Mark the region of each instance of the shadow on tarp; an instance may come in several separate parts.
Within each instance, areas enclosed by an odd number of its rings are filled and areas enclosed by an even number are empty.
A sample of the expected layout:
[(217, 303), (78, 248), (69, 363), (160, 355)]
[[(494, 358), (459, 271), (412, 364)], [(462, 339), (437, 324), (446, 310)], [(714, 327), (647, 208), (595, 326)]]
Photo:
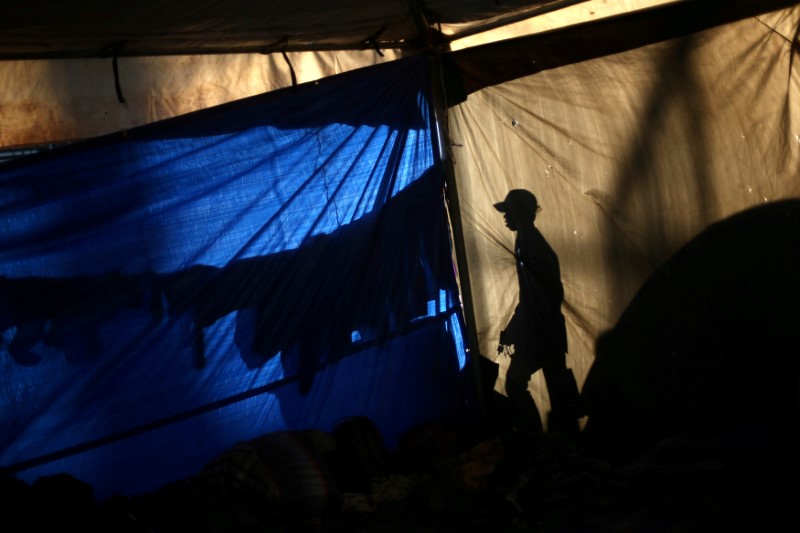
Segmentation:
[[(53, 420), (61, 425), (60, 438), (71, 423), (85, 424), (84, 407), (102, 418), (103, 426), (82, 432), (79, 442), (55, 439), (35, 452), (40, 455), (4, 465), (10, 472), (26, 470), (143, 436), (168, 425), (185, 423), (263, 395), (276, 398), (280, 411), (293, 423), (306, 424), (307, 410), (334, 386), (329, 381), (337, 375), (339, 395), (348, 399), (325, 403), (325, 421), (377, 408), (373, 405), (360, 405), (377, 383), (390, 378), (394, 382), (381, 388), (380, 399), (391, 393), (405, 402), (391, 418), (406, 422), (425, 414), (420, 404), (431, 401), (432, 386), (424, 386), (420, 375), (391, 372), (392, 366), (412, 372), (408, 362), (435, 359), (447, 365), (439, 374), (426, 378), (452, 383), (460, 373), (456, 355), (430, 354), (454, 343), (447, 325), (458, 308), (458, 297), (450, 254), (440, 176), (435, 167), (388, 200), (385, 206), (327, 235), (317, 235), (298, 249), (234, 261), (223, 267), (199, 265), (171, 273), (111, 274), (65, 278), (5, 278), (0, 285), (0, 329), (14, 334), (2, 343), (12, 366), (52, 368), (52, 358), (63, 358), (72, 369), (73, 381), (87, 390), (64, 390), (73, 420)], [(237, 353), (248, 372), (211, 387), (204, 364), (214, 376)], [(124, 337), (152, 338), (164, 335), (131, 352), (118, 345)], [(4, 447), (35, 421), (23, 418), (12, 423)], [(364, 354), (381, 354), (369, 363), (359, 356), (337, 371), (332, 368), (338, 360)], [(282, 368), (272, 383), (262, 383), (266, 364)], [(165, 394), (180, 395), (150, 414), (141, 401), (159, 405)], [(97, 401), (106, 402), (115, 412), (130, 408), (131, 416), (111, 417)], [(433, 400), (450, 404), (459, 400), (438, 395)], [(42, 344), (50, 344), (50, 353), (34, 349)], [(348, 367), (366, 375), (347, 375)], [(222, 341), (218, 335), (221, 327), (228, 328)], [(361, 379), (361, 389), (353, 386), (352, 379)], [(259, 420), (250, 424), (261, 428), (266, 422)], [(140, 373), (148, 382), (136, 384)], [(412, 346), (424, 338), (425, 346)], [(438, 409), (428, 404), (427, 413)]]
[(614, 328), (598, 338), (595, 362), (589, 373), (582, 392), (589, 417), (584, 432), (587, 441), (612, 456), (626, 458), (667, 437), (678, 436), (716, 438), (739, 445), (757, 441), (766, 446), (775, 439), (796, 438), (799, 426), (800, 310), (800, 200), (785, 200), (754, 207), (710, 226), (661, 265), (643, 285)]
[(436, 172), (429, 171), (388, 201), (386, 206), (332, 232), (309, 237), (299, 248), (230, 262), (224, 268), (198, 264), (173, 273), (128, 275), (115, 272), (96, 276), (0, 278), (0, 330), (13, 331), (4, 348), (18, 365), (35, 366), (44, 358), (37, 346), (44, 344), (61, 351), (69, 364), (100, 356), (104, 349), (99, 332), (120, 311), (134, 309), (151, 317), (154, 322), (174, 321), (192, 349), (194, 367), (203, 368), (206, 360), (205, 331), (225, 316), (236, 313), (235, 341), (247, 369), (259, 368), (277, 354), (297, 359), (283, 362), (300, 376), (301, 389), (308, 390), (315, 370), (354, 349), (354, 345), (384, 340), (416, 319), (430, 314), (429, 301), (438, 304), (443, 290), (449, 295), (453, 307), (456, 293), (449, 262), (447, 236), (440, 190)]

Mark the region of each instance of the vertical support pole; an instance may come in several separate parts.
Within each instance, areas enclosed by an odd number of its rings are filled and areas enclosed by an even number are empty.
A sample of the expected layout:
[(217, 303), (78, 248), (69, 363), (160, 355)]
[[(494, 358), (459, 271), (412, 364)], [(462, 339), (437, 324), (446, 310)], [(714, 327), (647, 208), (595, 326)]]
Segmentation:
[(447, 74), (443, 68), (440, 52), (434, 52), (429, 60), (433, 107), (432, 120), (432, 128), (434, 136), (434, 148), (438, 153), (443, 169), (446, 191), (445, 198), (451, 229), (465, 322), (470, 365), (474, 375), (479, 415), (482, 420), (486, 416), (483, 382), (480, 366), (480, 353), (466, 255), (458, 194), (450, 148), (450, 141), (447, 117), (448, 105), (445, 78)]

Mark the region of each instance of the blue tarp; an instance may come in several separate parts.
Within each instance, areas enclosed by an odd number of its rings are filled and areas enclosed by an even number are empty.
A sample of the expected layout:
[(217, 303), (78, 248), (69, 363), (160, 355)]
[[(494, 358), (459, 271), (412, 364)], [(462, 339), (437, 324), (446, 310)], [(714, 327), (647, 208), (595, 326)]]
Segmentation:
[(0, 467), (26, 481), (65, 471), (94, 486), (97, 498), (149, 491), (196, 472), (206, 461), (239, 441), (274, 430), (314, 428), (330, 431), (344, 416), (367, 415), (375, 421), (391, 448), (401, 432), (423, 421), (459, 416), (468, 404), (461, 317), (443, 198), (443, 175), (433, 136), (427, 62), (422, 57), (406, 59), (247, 99), (17, 160), (0, 167), (0, 368), (2, 416), (0, 427)]

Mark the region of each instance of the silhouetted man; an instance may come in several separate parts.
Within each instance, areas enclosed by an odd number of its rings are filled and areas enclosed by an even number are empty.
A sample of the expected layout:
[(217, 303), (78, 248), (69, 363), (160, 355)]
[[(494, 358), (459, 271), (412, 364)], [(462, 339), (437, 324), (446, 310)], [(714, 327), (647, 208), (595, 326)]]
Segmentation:
[(543, 370), (552, 409), (548, 419), (548, 430), (577, 431), (580, 412), (580, 397), (572, 373), (566, 366), (567, 343), (565, 321), (561, 309), (564, 294), (557, 255), (533, 223), (540, 208), (535, 196), (527, 190), (517, 189), (510, 191), (502, 202), (493, 205), (504, 216), (507, 228), (517, 233), (514, 246), (519, 288), (519, 302), (510, 321), (500, 336), (500, 350), (504, 346), (514, 346), (506, 376), (506, 392), (517, 412), (517, 425), (530, 425), (535, 429), (542, 429), (542, 423), (534, 401), (528, 390), (528, 383), (534, 371)]

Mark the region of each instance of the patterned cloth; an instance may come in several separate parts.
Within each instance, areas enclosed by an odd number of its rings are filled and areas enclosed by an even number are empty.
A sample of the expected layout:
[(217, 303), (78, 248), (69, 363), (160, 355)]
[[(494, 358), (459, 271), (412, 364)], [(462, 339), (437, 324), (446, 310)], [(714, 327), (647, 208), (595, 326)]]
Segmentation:
[(196, 531), (230, 532), (247, 530), (269, 524), (304, 521), (323, 514), (338, 504), (338, 489), (321, 456), (331, 444), (333, 438), (315, 430), (270, 433), (249, 441), (239, 443), (212, 460), (195, 476), (168, 485), (141, 500), (159, 529), (168, 530), (178, 526)]

